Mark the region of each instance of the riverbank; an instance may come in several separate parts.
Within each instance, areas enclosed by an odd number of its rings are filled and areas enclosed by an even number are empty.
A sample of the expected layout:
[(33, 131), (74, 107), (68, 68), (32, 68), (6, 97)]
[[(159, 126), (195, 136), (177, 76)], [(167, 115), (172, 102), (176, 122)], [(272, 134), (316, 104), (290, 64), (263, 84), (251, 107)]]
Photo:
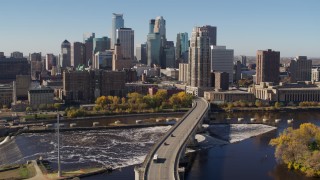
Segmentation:
[(219, 112), (219, 111), (226, 112), (240, 112), (245, 111), (243, 112), (250, 111), (268, 111), (279, 112), (283, 111), (292, 112), (299, 110), (297, 111), (311, 111), (320, 110), (320, 107), (304, 107), (296, 106), (280, 107), (278, 108), (271, 106), (267, 107), (241, 107), (223, 108), (217, 108), (213, 110)]

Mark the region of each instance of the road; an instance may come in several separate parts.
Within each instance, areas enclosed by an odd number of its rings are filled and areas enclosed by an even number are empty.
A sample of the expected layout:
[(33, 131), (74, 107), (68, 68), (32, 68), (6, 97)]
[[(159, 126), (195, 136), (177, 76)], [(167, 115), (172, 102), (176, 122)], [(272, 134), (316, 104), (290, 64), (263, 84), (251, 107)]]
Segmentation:
[(146, 175), (148, 180), (174, 180), (175, 161), (177, 156), (178, 156), (179, 150), (182, 145), (192, 132), (193, 128), (197, 125), (200, 120), (199, 118), (205, 113), (208, 107), (207, 101), (202, 98), (199, 98), (195, 100), (197, 104), (195, 108), (189, 115), (184, 118), (179, 126), (172, 132), (173, 136), (169, 135), (166, 139), (164, 144), (163, 142), (154, 153), (158, 155), (158, 162), (153, 162), (152, 157), (151, 158), (149, 165), (147, 169)]

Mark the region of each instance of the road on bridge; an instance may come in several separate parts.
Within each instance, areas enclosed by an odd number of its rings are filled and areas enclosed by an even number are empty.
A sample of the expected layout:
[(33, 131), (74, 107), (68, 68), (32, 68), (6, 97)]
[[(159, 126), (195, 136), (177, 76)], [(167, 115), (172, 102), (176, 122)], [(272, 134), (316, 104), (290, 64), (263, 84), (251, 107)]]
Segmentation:
[(147, 168), (146, 176), (148, 180), (174, 180), (175, 162), (177, 155), (178, 157), (179, 150), (183, 144), (189, 136), (193, 131), (193, 129), (198, 123), (201, 119), (202, 115), (206, 113), (209, 107), (208, 102), (202, 98), (198, 98), (195, 100), (196, 106), (185, 118), (180, 120), (182, 121), (170, 135), (168, 135), (164, 142), (158, 148), (155, 152), (158, 156), (158, 161), (156, 162), (152, 160), (152, 156)]

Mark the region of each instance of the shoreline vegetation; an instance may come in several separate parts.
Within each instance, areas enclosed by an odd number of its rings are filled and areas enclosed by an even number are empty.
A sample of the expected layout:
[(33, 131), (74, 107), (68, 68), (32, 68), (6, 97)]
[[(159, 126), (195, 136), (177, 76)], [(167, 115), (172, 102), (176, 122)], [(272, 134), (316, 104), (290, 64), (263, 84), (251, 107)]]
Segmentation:
[(320, 128), (313, 124), (309, 123), (305, 123), (300, 125), (299, 129), (294, 129), (290, 127), (285, 130), (276, 138), (270, 140), (269, 144), (275, 147), (275, 156), (278, 161), (286, 165), (288, 169), (293, 170), (297, 170), (303, 173), (308, 177), (320, 177)]
[(264, 102), (259, 100), (257, 100), (254, 102), (249, 102), (240, 100), (240, 101), (218, 104), (211, 104), (212, 106), (211, 110), (216, 111), (234, 112), (243, 111), (286, 111), (307, 110), (320, 110), (320, 103), (318, 102), (308, 102), (306, 101), (298, 103), (291, 102), (287, 103), (277, 102), (272, 103), (268, 102)]

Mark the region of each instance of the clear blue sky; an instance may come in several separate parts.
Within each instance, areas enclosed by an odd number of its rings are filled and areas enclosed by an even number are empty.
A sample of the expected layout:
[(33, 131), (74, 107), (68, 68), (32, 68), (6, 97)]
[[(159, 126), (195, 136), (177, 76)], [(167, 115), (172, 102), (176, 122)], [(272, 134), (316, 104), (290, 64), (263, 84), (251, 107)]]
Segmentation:
[(82, 42), (83, 32), (96, 32), (96, 37), (105, 36), (110, 36), (113, 12), (124, 14), (125, 26), (135, 29), (135, 44), (145, 42), (148, 31), (148, 20), (161, 15), (166, 19), (167, 39), (175, 41), (177, 32), (188, 32), (190, 37), (193, 26), (212, 25), (218, 27), (218, 35), (217, 39), (218, 45), (224, 45), (235, 50), (235, 55), (255, 55), (256, 50), (270, 48), (281, 52), (281, 56), (287, 56), (306, 55), (310, 57), (320, 57), (320, 0), (196, 0), (89, 0), (0, 0), (0, 50), (8, 55), (13, 51), (22, 51), (25, 55), (31, 52), (53, 53), (58, 54), (60, 50), (60, 44), (65, 38), (71, 42), (76, 41)]

